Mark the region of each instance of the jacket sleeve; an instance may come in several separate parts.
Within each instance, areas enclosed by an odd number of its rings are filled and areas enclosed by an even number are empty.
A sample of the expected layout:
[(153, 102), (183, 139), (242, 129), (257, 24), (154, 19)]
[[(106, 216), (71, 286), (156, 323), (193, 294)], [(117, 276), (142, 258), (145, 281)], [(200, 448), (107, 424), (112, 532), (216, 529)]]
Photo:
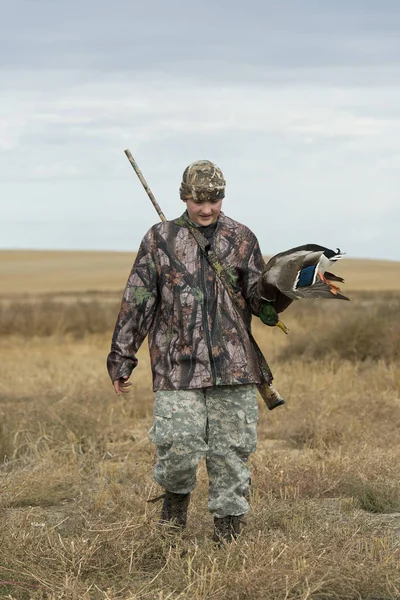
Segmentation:
[(247, 263), (243, 280), (244, 286), (243, 292), (253, 314), (259, 316), (261, 310), (261, 306), (263, 302), (263, 298), (272, 303), (277, 313), (283, 312), (293, 301), (279, 291), (275, 286), (265, 285), (261, 276), (262, 272), (265, 267), (265, 263), (256, 237), (252, 234), (253, 238), (251, 246), (251, 251)]
[(153, 250), (154, 235), (151, 229), (143, 239), (126, 285), (112, 339), (111, 350), (107, 358), (107, 368), (112, 382), (124, 376), (129, 377), (132, 371), (138, 364), (136, 354), (149, 330), (155, 314), (158, 299), (157, 270)]

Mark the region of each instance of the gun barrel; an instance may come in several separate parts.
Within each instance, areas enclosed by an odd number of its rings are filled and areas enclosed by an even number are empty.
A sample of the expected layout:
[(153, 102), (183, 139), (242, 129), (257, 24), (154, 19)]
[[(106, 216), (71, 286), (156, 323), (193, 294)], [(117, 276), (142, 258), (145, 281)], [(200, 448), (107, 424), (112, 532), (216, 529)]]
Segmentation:
[(129, 149), (126, 149), (124, 152), (132, 166), (138, 177), (149, 197), (161, 220), (161, 221), (166, 222), (167, 220), (154, 196), (145, 179), (138, 166)]

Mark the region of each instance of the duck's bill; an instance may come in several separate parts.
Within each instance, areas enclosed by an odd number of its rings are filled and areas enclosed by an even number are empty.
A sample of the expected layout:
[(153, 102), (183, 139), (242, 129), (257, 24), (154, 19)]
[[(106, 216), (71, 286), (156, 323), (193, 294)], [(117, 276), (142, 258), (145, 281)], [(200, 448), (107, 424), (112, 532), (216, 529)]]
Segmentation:
[(279, 320), (276, 325), (278, 327), (287, 335), (289, 330), (283, 322)]

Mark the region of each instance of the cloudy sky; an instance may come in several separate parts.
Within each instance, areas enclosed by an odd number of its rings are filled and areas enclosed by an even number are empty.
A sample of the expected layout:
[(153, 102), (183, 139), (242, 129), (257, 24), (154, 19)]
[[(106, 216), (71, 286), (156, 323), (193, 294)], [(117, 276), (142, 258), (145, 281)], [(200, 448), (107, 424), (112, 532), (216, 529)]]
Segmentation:
[(78, 0), (15, 0), (2, 2), (0, 30), (0, 248), (136, 250), (145, 231), (159, 219), (122, 151), (130, 147), (168, 219), (184, 211), (177, 192), (183, 170), (191, 161), (205, 157), (219, 164), (228, 182), (223, 212), (253, 228), (266, 255), (298, 244), (314, 242), (346, 251), (351, 256), (400, 260), (400, 2), (396, 0), (253, 0), (237, 3), (227, 0), (193, 3), (174, 0)]

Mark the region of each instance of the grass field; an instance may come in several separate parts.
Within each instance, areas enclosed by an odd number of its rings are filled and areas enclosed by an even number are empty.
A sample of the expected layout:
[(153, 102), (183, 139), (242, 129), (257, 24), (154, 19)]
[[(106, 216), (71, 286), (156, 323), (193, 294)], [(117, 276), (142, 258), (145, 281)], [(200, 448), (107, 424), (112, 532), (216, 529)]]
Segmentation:
[(229, 547), (218, 550), (211, 544), (212, 520), (206, 509), (207, 481), (204, 465), (200, 467), (198, 484), (190, 507), (188, 529), (172, 544), (161, 535), (157, 525), (159, 506), (145, 501), (161, 492), (151, 480), (156, 453), (146, 434), (152, 420), (153, 397), (146, 345), (141, 349), (131, 393), (119, 398), (113, 392), (104, 366), (120, 298), (134, 256), (116, 253), (0, 252), (0, 597), (12, 599), (214, 600), (400, 600), (400, 263), (344, 260), (335, 272), (345, 277), (351, 302), (295, 302), (282, 317), (290, 330), (288, 337), (254, 319), (254, 332), (274, 371), (276, 386), (286, 398), (287, 405), (271, 412), (260, 404), (259, 445), (251, 461), (253, 477), (252, 508), (242, 537)]
[[(125, 283), (135, 255), (134, 253), (111, 252), (75, 252), (17, 251), (0, 251), (0, 295), (35, 293), (69, 292), (73, 291), (84, 292), (92, 290), (103, 291), (119, 291)], [(346, 259), (336, 266), (335, 270), (337, 274), (345, 278), (348, 283), (346, 290), (393, 290), (400, 291), (400, 262)]]

